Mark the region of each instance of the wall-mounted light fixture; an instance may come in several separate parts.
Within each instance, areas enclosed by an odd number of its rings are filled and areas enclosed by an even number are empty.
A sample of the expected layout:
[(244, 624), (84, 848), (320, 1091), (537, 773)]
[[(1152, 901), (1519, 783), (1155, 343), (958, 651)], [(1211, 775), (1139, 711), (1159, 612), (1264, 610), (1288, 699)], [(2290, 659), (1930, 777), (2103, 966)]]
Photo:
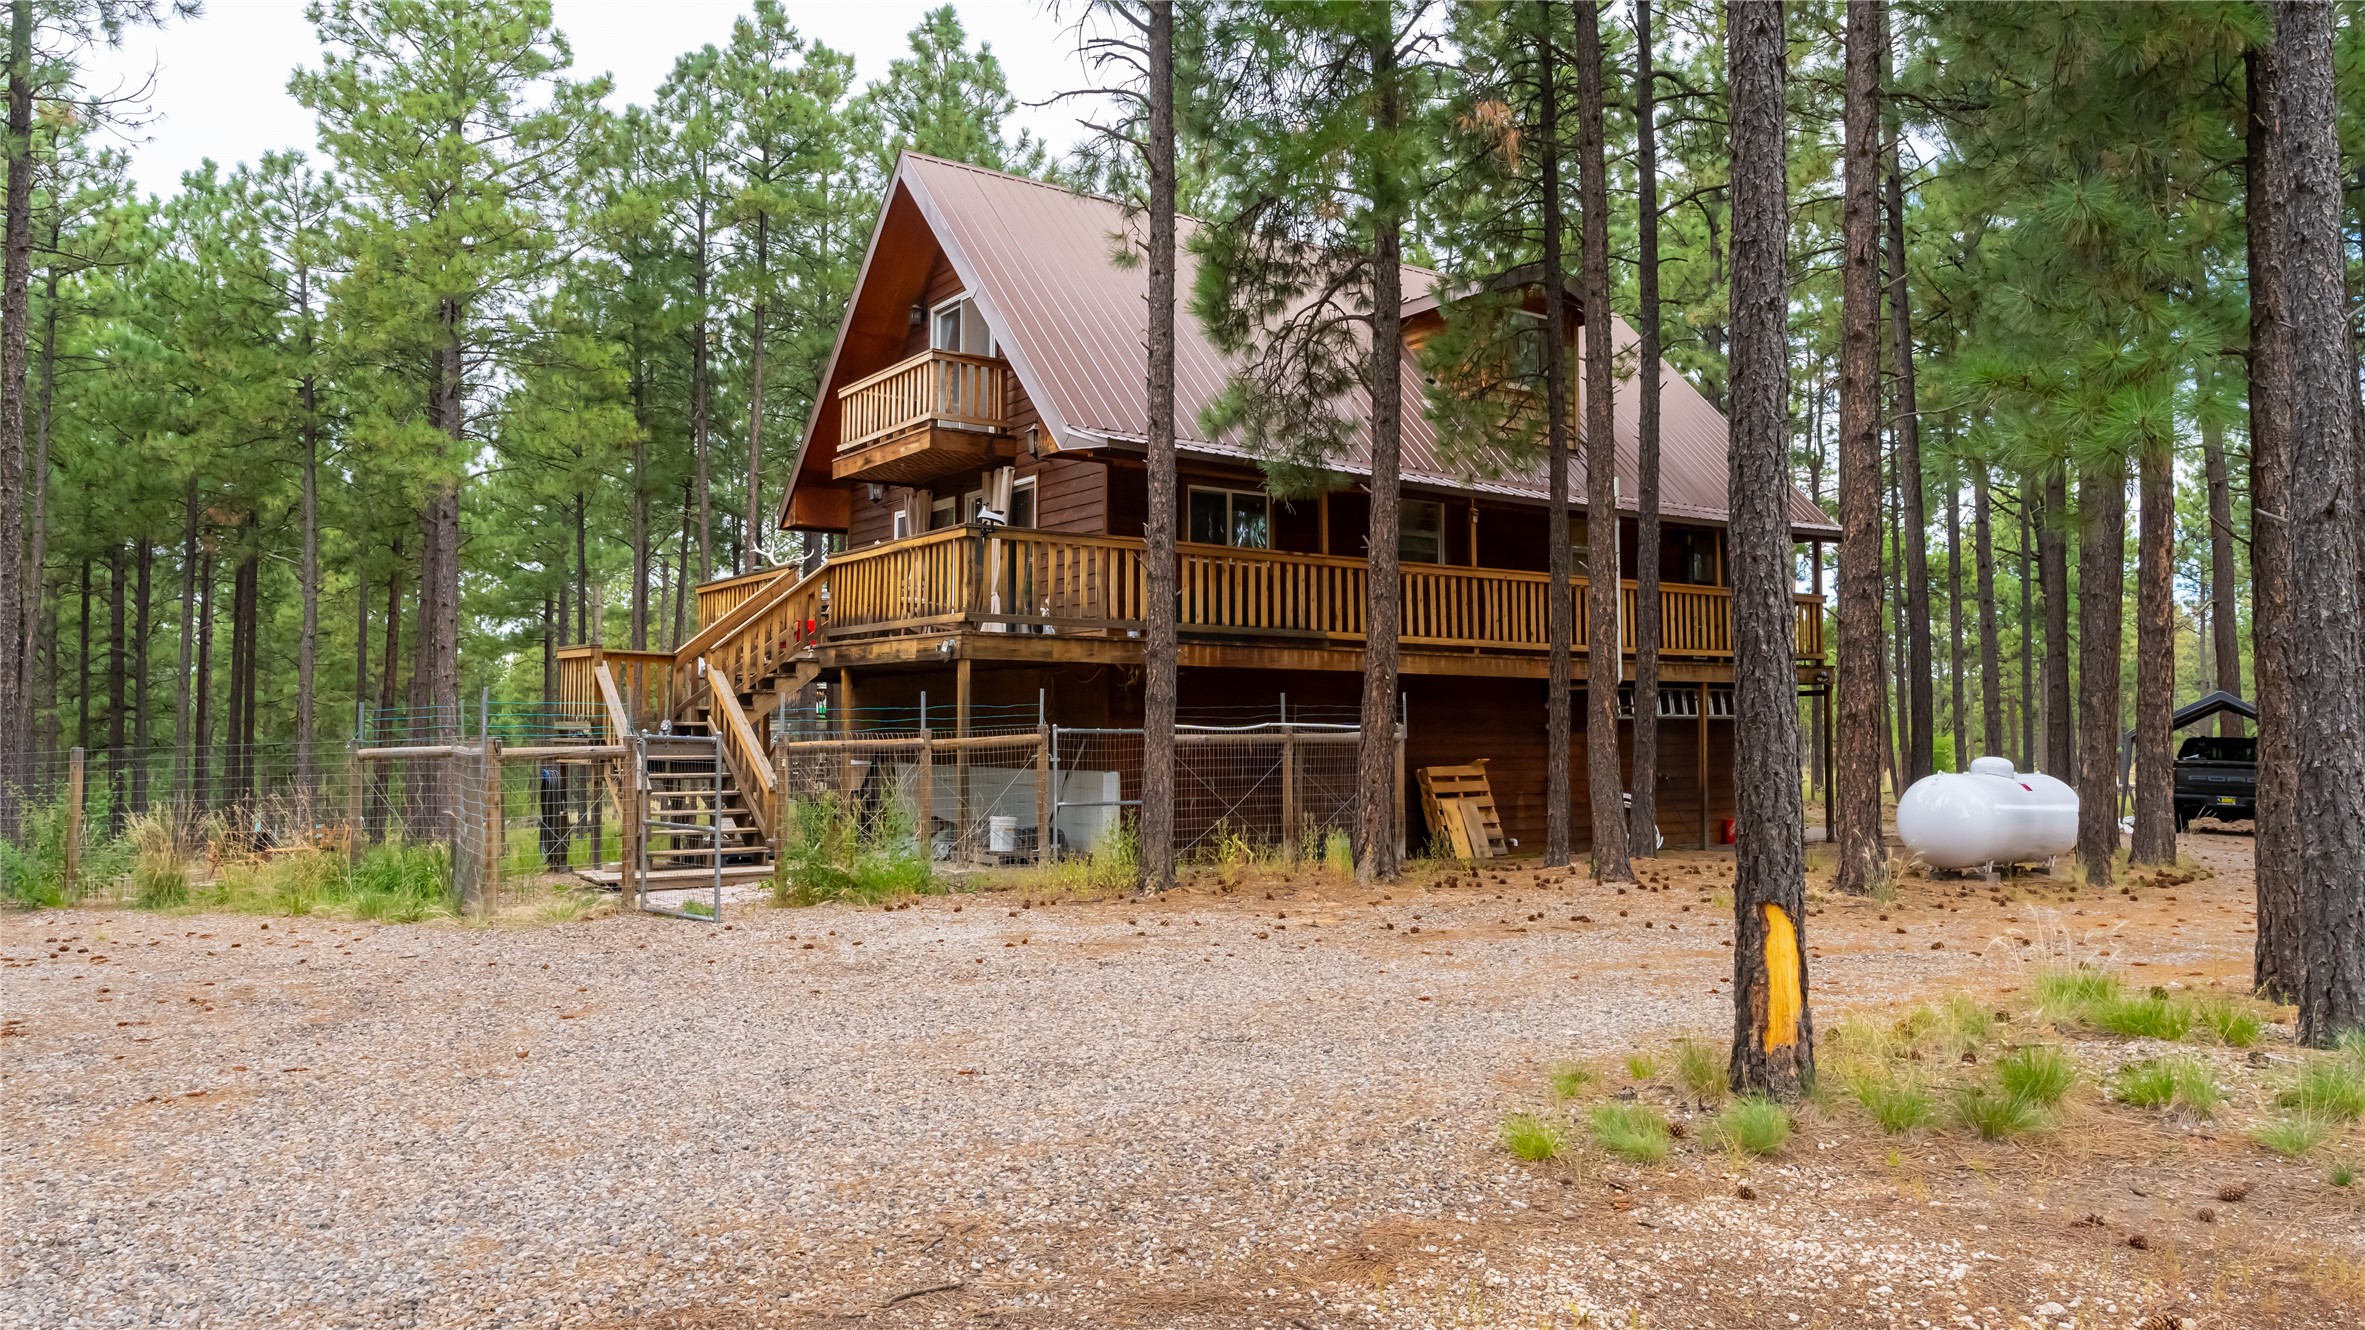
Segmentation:
[(916, 329), (923, 325), (927, 316), (926, 305), (922, 302), (915, 302), (910, 306), (909, 315), (909, 326)]
[(884, 494), (884, 487), (881, 483), (871, 482), (866, 485), (866, 492), (868, 501), (875, 505), (882, 501)]

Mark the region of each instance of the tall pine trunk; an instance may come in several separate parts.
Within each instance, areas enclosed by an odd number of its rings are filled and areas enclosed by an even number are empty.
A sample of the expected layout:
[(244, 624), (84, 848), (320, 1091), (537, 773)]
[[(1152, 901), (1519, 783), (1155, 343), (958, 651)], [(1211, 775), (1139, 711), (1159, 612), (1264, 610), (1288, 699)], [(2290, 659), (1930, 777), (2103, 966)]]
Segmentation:
[[(2230, 477), (2220, 428), (2213, 416), (2203, 418), (2202, 437), (2209, 531), (2209, 596), (2216, 689), (2244, 697), (2237, 596), (2237, 579)], [(2243, 718), (2228, 710), (2219, 714), (2219, 735), (2236, 736), (2243, 734)]]
[[(1904, 728), (1909, 739), (1904, 752), (1903, 784), (1909, 784), (1934, 771), (1934, 669), (1924, 486), (1920, 450), (1898, 124), (1893, 104), (1883, 95), (1887, 133), (1886, 207), (1890, 322), (1895, 364), (1898, 413), (1895, 425), (1899, 545), (1903, 590), (1903, 660), (1901, 676), (1910, 716)], [(1885, 83), (1890, 35), (1885, 3), (1880, 16), (1881, 60)]]
[[(1372, 331), (1369, 366), (1371, 461), (1368, 537), (1366, 666), (1361, 700), (1357, 779), (1360, 792), (1356, 877), (1364, 883), (1394, 880), (1399, 870), (1397, 826), (1402, 814), (1395, 780), (1401, 604), (1398, 528), (1400, 490), (1403, 358), (1401, 228), (1412, 201), (1401, 197), (1387, 163), (1373, 166), (1372, 235)], [(1375, 130), (1385, 139), (1402, 132), (1404, 115), (1393, 20), (1377, 23), (1369, 55), (1376, 89)]]
[(1649, 0), (1635, 0), (1637, 75), (1636, 81), (1637, 131), (1638, 315), (1640, 342), (1638, 361), (1638, 504), (1633, 757), (1631, 767), (1632, 808), (1629, 835), (1630, 852), (1643, 857), (1656, 856), (1658, 839), (1656, 807), (1660, 614), (1659, 582), (1662, 537), (1660, 529), (1661, 337), (1658, 272), (1657, 162), (1654, 119), (1655, 85)]
[(2173, 864), (2177, 856), (2172, 760), (2172, 716), (2175, 709), (2174, 573), (2175, 485), (2171, 439), (2164, 436), (2143, 441), (2138, 459), (2140, 504), (2137, 581), (2137, 672), (2133, 834), (2130, 841), (2130, 863)]
[(128, 798), (128, 668), (129, 656), (127, 636), (127, 560), (123, 545), (111, 544), (107, 554), (109, 585), (109, 623), (107, 669), (108, 711), (107, 739), (108, 827), (110, 835), (121, 835)]
[(1837, 889), (1850, 894), (1868, 894), (1883, 882), (1886, 868), (1881, 836), (1880, 776), (1885, 710), (1881, 618), (1884, 611), (1880, 542), (1881, 471), (1877, 348), (1879, 296), (1874, 248), (1877, 220), (1875, 79), (1877, 68), (1877, 18), (1874, 0), (1850, 0), (1846, 10), (1838, 485), (1840, 516), (1837, 611), (1838, 642), (1834, 798)]
[(2361, 496), (2357, 493), (2356, 355), (2347, 314), (2334, 42), (2338, 16), (2329, 4), (2282, 3), (2275, 7), (2276, 117), (2272, 124), (2288, 189), (2278, 208), (2284, 278), (2281, 294), (2290, 377), (2285, 450), (2290, 477), (2287, 545), (2294, 576), (2284, 661), (2288, 717), (2305, 717), (2307, 741), (2298, 745), (2297, 803), (2309, 819), (2293, 856), (2303, 959), (2297, 1031), (2300, 1042), (2321, 1048), (2365, 1026), (2365, 798), (2365, 640), (2361, 640), (2358, 550)]
[(2023, 770), (2038, 770), (2037, 735), (2038, 712), (2034, 644), (2037, 631), (2036, 616), (2033, 608), (2035, 535), (2031, 520), (2032, 502), (2025, 477), (2021, 479), (2017, 498), (2019, 546), (2017, 556), (2019, 588), (2019, 725), (2017, 766)]
[(1623, 882), (1634, 880), (1628, 854), (1619, 735), (1619, 686), (1621, 681), (1619, 521), (1616, 504), (1616, 449), (1613, 398), (1614, 323), (1609, 303), (1606, 161), (1604, 151), (1604, 75), (1597, 6), (1590, 0), (1573, 4), (1578, 85), (1583, 375), (1582, 408), (1586, 450), (1588, 549), (1587, 739), (1592, 872), (1596, 881)]
[(135, 560), (132, 700), (133, 732), (131, 742), (133, 761), (130, 797), (132, 810), (144, 813), (148, 808), (152, 762), (149, 751), (151, 742), (150, 683), (151, 598), (153, 574), (153, 546), (144, 536), (137, 539)]
[(2070, 667), (2068, 565), (2068, 502), (2065, 464), (2050, 463), (2045, 477), (2043, 502), (2038, 512), (2039, 580), (2044, 600), (2043, 715), (2045, 747), (2043, 769), (2074, 786), (2081, 784), (2075, 749)]
[[(758, 533), (761, 528), (761, 471), (767, 340), (766, 288), (769, 245), (769, 215), (759, 209), (756, 218), (756, 287), (751, 312), (750, 366), (746, 515), (747, 526), (743, 536), (743, 571), (753, 571), (760, 561)], [(699, 454), (699, 504), (700, 580), (711, 575), (711, 562), (705, 452), (702, 447)]]
[(1142, 887), (1163, 893), (1175, 883), (1174, 804), (1174, 759), (1178, 668), (1175, 395), (1177, 220), (1173, 10), (1171, 5), (1147, 5), (1144, 29), (1149, 108), (1146, 147), (1148, 178), (1146, 504), (1144, 544), (1146, 610), (1141, 850)]
[[(28, 552), (24, 568), (23, 643), (19, 677), (26, 685), (17, 704), (22, 710), (19, 734), (33, 748), (34, 689), (30, 685), (36, 659), (46, 585), (51, 446), (56, 384), (60, 264), (53, 259), (45, 272), (43, 313), (36, 403), (24, 502)], [(53, 255), (61, 248), (64, 208), (51, 207), (44, 244)]]
[(2079, 804), (2077, 854), (2089, 884), (2106, 885), (2112, 880), (2119, 840), (2118, 764), (2120, 733), (2125, 524), (2126, 520), (2124, 460), (2112, 454), (2081, 468), (2079, 488), (2079, 707), (2081, 724), (2078, 733)]
[(2292, 390), (2289, 340), (2284, 325), (2285, 250), (2281, 214), (2288, 191), (2279, 136), (2272, 131), (2277, 103), (2277, 52), (2271, 44), (2245, 53), (2248, 110), (2245, 179), (2245, 226), (2251, 310), (2249, 366), (2252, 627), (2258, 725), (2254, 867), (2257, 929), (2254, 946), (2254, 987), (2278, 1001), (2294, 1001), (2303, 989), (2304, 945), (2296, 859), (2299, 835), (2298, 734), (2285, 687), (2293, 595), (2287, 519), (2292, 478), (2288, 438)]
[[(294, 727), (294, 775), (300, 822), (309, 822), (311, 802), (317, 794), (319, 774), (315, 768), (315, 727), (320, 585), (318, 485), (319, 443), (316, 388), (311, 376), (304, 378), (299, 394), (304, 415), (301, 501), (300, 618)], [(357, 652), (367, 649), (357, 642)]]
[(184, 807), (192, 804), (192, 763), (196, 742), (191, 705), (193, 650), (196, 633), (196, 602), (199, 579), (199, 514), (196, 479), (193, 473), (186, 479), (184, 493), (184, 537), (182, 545), (182, 588), (174, 702), (175, 752), (173, 779), (173, 798)]
[(196, 656), (194, 679), (194, 717), (191, 743), (192, 765), (188, 789), (192, 808), (210, 812), (215, 806), (211, 747), (214, 727), (212, 669), (214, 630), (214, 603), (217, 577), (215, 543), (206, 540), (200, 558)]
[(1562, 200), (1560, 78), (1555, 24), (1548, 7), (1540, 11), (1537, 57), (1544, 317), (1542, 356), (1546, 389), (1547, 543), (1546, 836), (1543, 860), (1547, 867), (1565, 867), (1571, 860), (1573, 805), (1572, 772), (1572, 708), (1574, 608), (1572, 552), (1570, 546), (1567, 332), (1564, 205)]
[(1799, 795), (1792, 545), (1789, 532), (1788, 407), (1786, 315), (1787, 209), (1783, 12), (1780, 4), (1737, 3), (1729, 6), (1734, 276), (1730, 294), (1732, 353), (1729, 481), (1736, 738), (1735, 1021), (1728, 1076), (1734, 1091), (1795, 1096), (1813, 1087), (1813, 1028), (1807, 998), (1802, 810)]
[(1962, 578), (1959, 468), (1950, 462), (1947, 472), (1947, 492), (1946, 507), (1950, 702), (1950, 726), (1954, 750), (1954, 770), (1965, 771), (1971, 758), (1967, 719), (1967, 685), (1965, 677), (1963, 617), (1964, 603)]
[(1973, 465), (1975, 577), (1979, 631), (1983, 755), (2002, 755), (2005, 751), (2005, 732), (2001, 687), (2001, 672), (1997, 601), (1995, 591), (1991, 504), (1988, 467), (1983, 461)]
[(27, 343), (32, 238), (34, 57), (32, 48), (34, 0), (12, 0), (7, 92), (6, 180), (4, 261), (0, 261), (0, 700), (0, 835), (16, 830), (18, 793), (28, 776), (26, 717), (19, 700), (27, 695), (29, 655), (22, 646), (29, 616), (23, 546), (26, 532), (22, 486), (26, 437)]

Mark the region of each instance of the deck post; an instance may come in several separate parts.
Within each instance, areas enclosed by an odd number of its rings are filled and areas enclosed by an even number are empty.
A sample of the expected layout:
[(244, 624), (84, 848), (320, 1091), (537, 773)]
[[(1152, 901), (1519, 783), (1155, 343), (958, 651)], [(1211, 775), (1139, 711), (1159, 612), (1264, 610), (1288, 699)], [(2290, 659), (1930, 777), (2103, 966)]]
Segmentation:
[(1700, 803), (1699, 831), (1701, 848), (1705, 850), (1711, 847), (1710, 775), (1709, 742), (1709, 685), (1704, 680), (1698, 687), (1697, 746), (1696, 764)]
[(1052, 737), (1047, 715), (1047, 700), (1045, 690), (1038, 689), (1038, 721), (1035, 793), (1037, 830), (1035, 860), (1038, 865), (1048, 863), (1051, 834), (1051, 775), (1050, 766)]
[(63, 835), (63, 893), (70, 898), (77, 886), (80, 875), (84, 836), (86, 751), (81, 745), (70, 749), (67, 795), (66, 823)]
[[(956, 752), (956, 838), (957, 856), (961, 862), (968, 862), (975, 852), (975, 840), (970, 826), (972, 809), (968, 746), (962, 745)], [(965, 654), (956, 660), (956, 738), (969, 738), (972, 705), (973, 661)]]
[(833, 704), (837, 711), (836, 726), (842, 745), (840, 752), (838, 790), (840, 796), (850, 802), (853, 794), (852, 784), (853, 758), (852, 751), (853, 729), (853, 701), (854, 693), (853, 674), (850, 668), (841, 667), (838, 672), (836, 695)]

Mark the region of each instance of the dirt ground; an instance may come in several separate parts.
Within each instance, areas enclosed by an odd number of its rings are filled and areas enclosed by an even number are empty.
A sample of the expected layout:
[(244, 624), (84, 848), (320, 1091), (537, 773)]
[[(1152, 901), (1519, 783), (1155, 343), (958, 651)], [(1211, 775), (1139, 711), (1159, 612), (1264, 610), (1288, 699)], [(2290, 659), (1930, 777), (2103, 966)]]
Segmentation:
[[(1686, 1034), (1730, 1034), (1729, 856), (1671, 854), (1629, 892), (1529, 866), (1435, 871), (1381, 892), (1302, 872), (1203, 881), (1162, 901), (1060, 899), (1023, 886), (880, 907), (732, 908), (725, 927), (631, 915), (511, 928), (76, 910), (0, 915), (1, 1204), (0, 1324), (31, 1326), (1002, 1326), (2336, 1327), (2365, 1321), (2365, 1201), (2325, 1180), (2327, 1161), (2365, 1146), (2355, 1129), (2317, 1156), (2289, 1161), (2250, 1142), (2268, 1078), (2295, 1058), (2283, 1027), (2254, 1055), (2210, 1048), (2235, 1092), (2215, 1121), (2184, 1122), (2101, 1104), (2092, 1084), (2132, 1050), (2100, 1039), (2077, 1045), (2086, 1080), (2050, 1133), (1993, 1145), (1955, 1127), (1890, 1138), (1846, 1105), (1807, 1110), (1779, 1156), (1744, 1162), (1687, 1134), (1664, 1165), (1622, 1164), (1580, 1142), (1558, 1161), (1519, 1163), (1496, 1138), (1506, 1112), (1553, 1111), (1546, 1069), (1576, 1060), (1623, 1086), (1625, 1055)], [(2144, 985), (2245, 988), (2252, 940), (2248, 836), (2204, 830), (2183, 838), (2191, 868), (2119, 890), (1907, 879), (1888, 903), (1811, 894), (1812, 1007), (1822, 1026), (1964, 991), (2011, 1013), (2040, 961), (2091, 960)], [(1663, 1078), (1625, 1087), (1686, 1114)]]

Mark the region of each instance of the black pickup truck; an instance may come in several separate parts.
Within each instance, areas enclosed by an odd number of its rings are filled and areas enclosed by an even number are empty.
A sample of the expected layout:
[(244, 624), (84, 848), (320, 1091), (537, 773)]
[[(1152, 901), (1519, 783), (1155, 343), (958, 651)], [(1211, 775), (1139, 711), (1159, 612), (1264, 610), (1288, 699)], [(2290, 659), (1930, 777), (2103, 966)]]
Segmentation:
[(2184, 739), (2174, 764), (2174, 794), (2177, 829), (2182, 832), (2197, 818), (2208, 817), (2231, 822), (2255, 817), (2256, 771), (2256, 738), (2196, 735)]

